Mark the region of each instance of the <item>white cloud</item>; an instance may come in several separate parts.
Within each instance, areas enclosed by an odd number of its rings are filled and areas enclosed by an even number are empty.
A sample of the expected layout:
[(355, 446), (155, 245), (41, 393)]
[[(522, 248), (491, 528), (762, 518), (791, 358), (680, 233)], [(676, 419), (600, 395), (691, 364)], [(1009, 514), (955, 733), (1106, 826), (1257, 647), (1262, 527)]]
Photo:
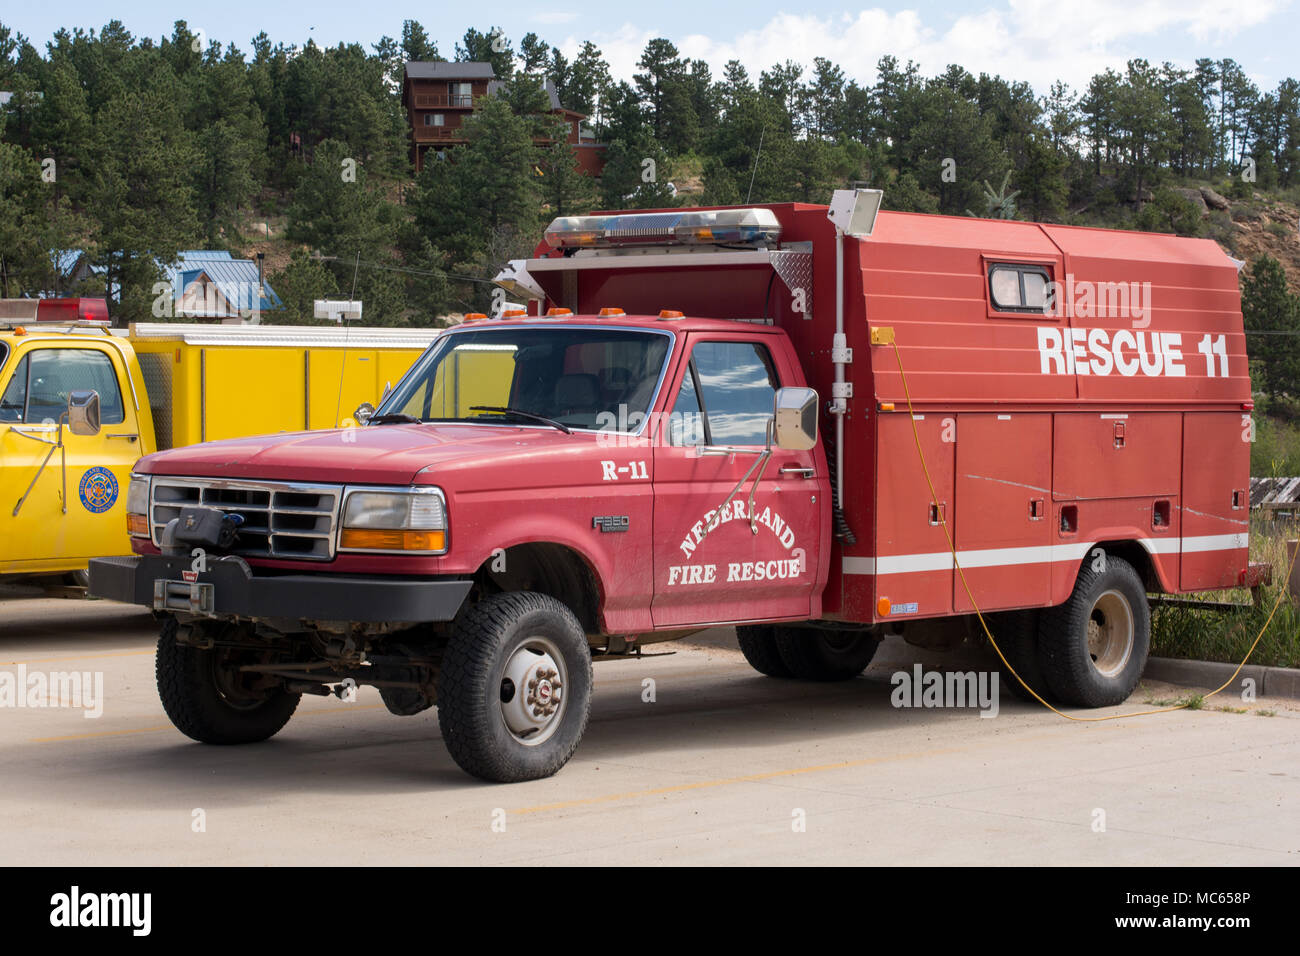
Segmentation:
[[(626, 23), (609, 33), (569, 37), (558, 46), (571, 57), (583, 39), (591, 39), (602, 50), (615, 77), (630, 80), (645, 44), (654, 37), (667, 36), (685, 57), (704, 59), (718, 76), (728, 59), (739, 59), (754, 77), (775, 63), (790, 59), (811, 68), (814, 57), (823, 56), (843, 68), (847, 76), (866, 86), (874, 82), (877, 60), (888, 53), (903, 63), (914, 59), (926, 77), (939, 73), (954, 62), (977, 74), (984, 72), (1030, 83), (1038, 93), (1045, 93), (1053, 81), (1061, 78), (1079, 91), (1093, 75), (1109, 67), (1122, 71), (1127, 60), (1143, 55), (1157, 63), (1166, 57), (1151, 53), (1152, 41), (1175, 35), (1201, 46), (1219, 44), (1244, 30), (1260, 25), (1289, 5), (1288, 0), (1100, 0), (1072, 5), (1056, 0), (1007, 0), (994, 2), (945, 22), (916, 10), (888, 11), (878, 7), (832, 16), (780, 13), (761, 25), (728, 37), (693, 34)], [(1203, 55), (1228, 55), (1208, 48)]]

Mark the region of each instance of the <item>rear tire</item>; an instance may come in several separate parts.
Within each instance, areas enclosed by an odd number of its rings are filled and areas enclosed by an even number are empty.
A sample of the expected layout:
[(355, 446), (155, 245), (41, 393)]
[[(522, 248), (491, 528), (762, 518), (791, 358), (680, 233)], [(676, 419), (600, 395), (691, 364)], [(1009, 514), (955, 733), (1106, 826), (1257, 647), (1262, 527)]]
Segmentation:
[(775, 629), (769, 626), (747, 625), (735, 628), (740, 648), (750, 666), (763, 675), (776, 678), (789, 678), (792, 674), (781, 658), (776, 642)]
[(775, 644), (781, 660), (790, 675), (798, 679), (826, 682), (848, 680), (860, 675), (870, 663), (881, 641), (874, 633), (865, 630), (853, 631), (822, 630), (811, 628), (777, 627), (774, 631)]
[(194, 740), (207, 744), (224, 745), (253, 743), (267, 740), (285, 726), (295, 711), (301, 696), (278, 688), (261, 689), (249, 687), (250, 679), (237, 671), (239, 658), (232, 659), (232, 652), (221, 648), (203, 649), (177, 643), (178, 622), (170, 617), (163, 626), (156, 652), (156, 681), (164, 710), (176, 728)]
[[(1053, 695), (1042, 669), (1039, 640), (1039, 632), (1042, 615), (1036, 608), (985, 615), (986, 622), (1006, 660), (1028, 687), (1045, 700), (1051, 700)], [(1022, 700), (1036, 702), (1035, 698), (1006, 666), (999, 660), (1000, 683)]]
[(1070, 704), (1089, 707), (1115, 706), (1128, 698), (1136, 688), (1145, 666), (1150, 646), (1150, 610), (1143, 582), (1133, 567), (1123, 559), (1107, 554), (1100, 570), (1095, 570), (1090, 561), (1083, 566), (1069, 601), (1044, 613), (1040, 636), (1041, 658), (1044, 675), (1056, 696)]
[(437, 706), (442, 737), (453, 760), (470, 775), (493, 782), (513, 782), (550, 777), (565, 765), (576, 749), (588, 722), (592, 688), (592, 655), (581, 624), (569, 609), (552, 597), (530, 592), (516, 592), (489, 596), (467, 610), (457, 622), (443, 656), (437, 684)]

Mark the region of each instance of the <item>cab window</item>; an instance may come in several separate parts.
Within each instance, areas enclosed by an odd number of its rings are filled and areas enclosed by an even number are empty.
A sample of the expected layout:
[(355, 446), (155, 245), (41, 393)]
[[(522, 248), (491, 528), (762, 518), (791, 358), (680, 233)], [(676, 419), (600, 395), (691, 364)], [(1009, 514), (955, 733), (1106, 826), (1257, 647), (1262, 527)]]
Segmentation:
[(0, 421), (33, 424), (58, 421), (66, 411), (69, 394), (76, 390), (93, 389), (99, 393), (102, 425), (121, 424), (125, 418), (123, 400), (112, 361), (107, 354), (93, 349), (38, 349), (26, 353), (15, 367), (8, 385), (0, 399)]
[[(688, 371), (678, 395), (670, 422), (670, 440), (675, 444), (764, 445), (779, 381), (768, 350), (759, 344), (748, 342), (703, 342), (694, 346)], [(674, 430), (672, 420), (680, 423)]]

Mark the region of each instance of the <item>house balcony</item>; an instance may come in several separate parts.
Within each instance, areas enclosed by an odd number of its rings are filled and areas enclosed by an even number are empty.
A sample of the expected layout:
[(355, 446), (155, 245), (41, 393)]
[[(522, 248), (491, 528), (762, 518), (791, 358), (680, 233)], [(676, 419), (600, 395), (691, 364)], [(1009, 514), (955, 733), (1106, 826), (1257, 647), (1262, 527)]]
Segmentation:
[(416, 92), (411, 95), (413, 108), (420, 109), (440, 108), (459, 109), (472, 109), (480, 98), (486, 94), (468, 95), (458, 95), (423, 93)]
[(418, 126), (413, 128), (413, 138), (416, 143), (464, 142), (463, 129), (458, 126), (454, 127), (446, 126), (439, 127), (435, 126)]

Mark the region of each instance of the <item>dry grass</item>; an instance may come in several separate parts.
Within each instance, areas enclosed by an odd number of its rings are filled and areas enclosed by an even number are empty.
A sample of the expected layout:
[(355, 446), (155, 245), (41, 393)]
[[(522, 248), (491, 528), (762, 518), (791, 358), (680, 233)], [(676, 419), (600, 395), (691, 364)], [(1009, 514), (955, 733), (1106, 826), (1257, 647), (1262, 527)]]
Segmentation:
[[(1225, 611), (1215, 611), (1166, 605), (1153, 607), (1151, 654), (1157, 656), (1237, 663), (1244, 658), (1281, 594), (1281, 604), (1250, 659), (1252, 665), (1300, 667), (1300, 605), (1285, 592), (1288, 561), (1285, 544), (1287, 539), (1297, 537), (1297, 526), (1256, 520), (1252, 521), (1250, 561), (1272, 564), (1274, 584), (1264, 589), (1260, 605)], [(1196, 596), (1203, 599), (1243, 603), (1251, 601), (1248, 589), (1235, 589)]]

